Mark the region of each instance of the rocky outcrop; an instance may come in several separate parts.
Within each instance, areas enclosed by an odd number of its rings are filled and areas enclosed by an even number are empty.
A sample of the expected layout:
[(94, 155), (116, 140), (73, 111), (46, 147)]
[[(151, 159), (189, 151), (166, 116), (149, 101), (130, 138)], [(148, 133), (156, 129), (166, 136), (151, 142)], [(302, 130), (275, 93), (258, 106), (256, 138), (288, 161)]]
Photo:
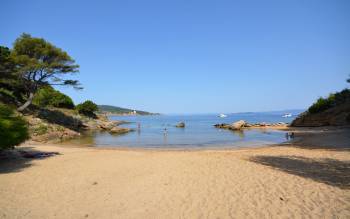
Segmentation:
[(257, 128), (262, 127), (283, 127), (288, 126), (288, 123), (280, 122), (274, 123), (270, 123), (263, 122), (259, 123), (255, 123), (251, 124), (248, 123), (244, 126), (247, 127)]
[(325, 111), (317, 113), (311, 114), (313, 113), (306, 112), (302, 114), (291, 123), (291, 126), (298, 127), (310, 127), (331, 126), (341, 126), (350, 125), (350, 102), (346, 102), (346, 103), (340, 105), (329, 109)]
[(214, 127), (224, 129), (229, 129), (230, 128), (230, 124), (222, 123), (218, 124), (215, 124)]
[(241, 130), (246, 124), (247, 123), (243, 120), (238, 120), (240, 121), (235, 122), (232, 124), (231, 125), (230, 129), (233, 130)]
[(127, 123), (123, 121), (109, 121), (107, 117), (99, 114), (96, 118), (91, 118), (77, 114), (74, 110), (60, 109), (41, 109), (36, 113), (31, 114), (33, 115), (27, 115), (26, 120), (28, 121), (30, 134), (32, 141), (41, 142), (59, 142), (70, 139), (75, 138), (81, 135), (80, 132), (87, 131), (107, 131), (114, 134), (120, 134), (129, 132), (132, 129), (126, 128), (118, 127), (118, 125)]
[(255, 128), (272, 127), (286, 127), (288, 124), (282, 122), (274, 123), (267, 123), (263, 122), (259, 123), (253, 123), (253, 124), (245, 122), (244, 120), (241, 120), (234, 123), (230, 124), (223, 123), (214, 125), (214, 127), (223, 129), (236, 130), (241, 130), (245, 128)]
[(175, 126), (178, 128), (185, 128), (185, 123), (184, 122), (180, 122)]
[(231, 124), (227, 124), (223, 123), (224, 124), (218, 124), (214, 125), (215, 127), (224, 129), (235, 130), (241, 130), (246, 124), (246, 122), (244, 120), (240, 120)]
[(58, 124), (53, 124), (39, 118), (36, 118), (32, 116), (26, 116), (26, 120), (28, 121), (29, 126), (29, 130), (31, 138), (32, 141), (41, 142), (59, 142), (70, 139), (80, 136), (80, 133), (76, 131), (60, 125)]
[(120, 127), (116, 126), (109, 130), (111, 132), (109, 133), (116, 134), (122, 134), (130, 132), (131, 130), (128, 128)]
[(126, 122), (118, 121), (99, 121), (99, 125), (98, 127), (102, 130), (110, 132), (112, 134), (121, 134), (126, 133), (131, 131), (131, 129), (123, 127), (119, 127), (118, 125), (123, 124)]
[(76, 115), (68, 110), (64, 110), (51, 108), (40, 108), (33, 116), (46, 122), (50, 124), (54, 124), (59, 125), (72, 130), (77, 131), (84, 128), (84, 125), (80, 115)]
[(115, 127), (115, 123), (114, 123), (111, 121), (102, 121), (104, 122), (99, 122), (99, 128), (105, 130), (110, 130)]

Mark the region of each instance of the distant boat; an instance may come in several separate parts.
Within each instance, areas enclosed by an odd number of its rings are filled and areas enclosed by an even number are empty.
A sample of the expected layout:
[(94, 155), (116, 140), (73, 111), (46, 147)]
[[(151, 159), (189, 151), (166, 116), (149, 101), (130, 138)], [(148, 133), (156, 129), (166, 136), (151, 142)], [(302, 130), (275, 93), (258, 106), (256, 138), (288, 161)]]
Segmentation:
[(290, 113), (286, 113), (288, 114), (285, 114), (281, 117), (285, 118), (292, 117), (292, 114)]
[(223, 114), (219, 114), (219, 116), (217, 117), (224, 118), (228, 116), (224, 114)]

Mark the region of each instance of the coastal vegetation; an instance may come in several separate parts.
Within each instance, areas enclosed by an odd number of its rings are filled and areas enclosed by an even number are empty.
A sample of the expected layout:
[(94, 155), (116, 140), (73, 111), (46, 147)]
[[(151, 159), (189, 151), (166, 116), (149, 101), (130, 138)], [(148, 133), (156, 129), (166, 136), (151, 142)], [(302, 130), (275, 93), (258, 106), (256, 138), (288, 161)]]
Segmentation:
[(72, 86), (77, 89), (81, 89), (79, 82), (75, 80), (66, 79), (66, 76), (77, 73), (79, 67), (71, 57), (66, 52), (47, 41), (41, 38), (32, 37), (31, 35), (24, 33), (14, 41), (13, 48), (8, 48), (4, 46), (0, 46), (0, 92), (1, 114), (0, 120), (1, 126), (1, 149), (10, 148), (19, 144), (29, 138), (34, 139), (38, 136), (51, 135), (52, 138), (57, 138), (61, 139), (65, 136), (69, 136), (77, 135), (75, 127), (82, 126), (78, 118), (73, 118), (73, 111), (67, 114), (60, 111), (59, 109), (69, 109), (73, 110), (75, 106), (71, 98), (55, 89), (51, 86)]
[[(24, 33), (14, 41), (13, 48), (0, 46), (0, 134), (1, 143), (0, 149), (8, 149), (20, 144), (27, 139), (38, 141), (59, 141), (79, 136), (81, 131), (88, 130), (106, 130), (112, 132), (111, 129), (117, 125), (109, 122), (107, 118), (101, 114), (97, 115), (98, 107), (94, 102), (88, 100), (76, 106), (71, 98), (54, 88), (58, 86), (70, 86), (76, 89), (82, 89), (78, 80), (67, 79), (67, 76), (75, 75), (79, 70), (79, 65), (76, 64), (74, 59), (69, 56), (68, 53), (52, 44), (44, 39), (30, 36), (32, 35)], [(114, 128), (113, 133), (120, 131)], [(124, 129), (123, 133), (129, 131), (129, 129)]]
[(48, 106), (60, 108), (74, 109), (75, 106), (73, 100), (68, 96), (56, 90), (50, 86), (45, 86), (39, 90), (33, 99), (33, 104), (34, 104), (41, 107), (46, 107)]
[[(320, 97), (316, 102), (311, 105), (307, 111), (302, 114), (292, 122), (292, 126), (316, 126), (339, 125), (346, 125), (350, 124), (350, 89), (346, 88), (339, 92), (333, 93), (326, 97)], [(350, 83), (350, 79), (347, 79), (347, 82)]]
[(19, 115), (17, 115), (13, 109), (8, 106), (5, 105), (0, 103), (0, 140), (1, 138), (0, 145), (0, 151), (6, 149), (13, 148), (14, 146), (19, 144), (25, 140), (28, 139), (28, 129), (26, 121)]
[(348, 101), (350, 101), (350, 91), (349, 89), (345, 89), (340, 92), (339, 92), (332, 94), (325, 98), (321, 97), (308, 109), (308, 112), (312, 114), (322, 112), (333, 107), (334, 107), (338, 106)]
[(96, 118), (96, 116), (95, 112), (98, 111), (98, 108), (96, 104), (90, 100), (88, 100), (82, 103), (77, 105), (76, 108), (76, 109), (79, 113), (92, 118)]
[(65, 76), (79, 72), (78, 71), (79, 67), (71, 57), (66, 52), (47, 41), (41, 38), (32, 37), (31, 35), (25, 33), (15, 40), (12, 50), (3, 46), (1, 49), (1, 59), (3, 60), (1, 69), (2, 79), (2, 84), (7, 90), (12, 91), (13, 96), (17, 97), (15, 102), (20, 105), (17, 110), (22, 111), (26, 109), (32, 102), (36, 93), (42, 88), (49, 85), (64, 86), (72, 86), (77, 89), (81, 89), (79, 82), (76, 80), (65, 79)]

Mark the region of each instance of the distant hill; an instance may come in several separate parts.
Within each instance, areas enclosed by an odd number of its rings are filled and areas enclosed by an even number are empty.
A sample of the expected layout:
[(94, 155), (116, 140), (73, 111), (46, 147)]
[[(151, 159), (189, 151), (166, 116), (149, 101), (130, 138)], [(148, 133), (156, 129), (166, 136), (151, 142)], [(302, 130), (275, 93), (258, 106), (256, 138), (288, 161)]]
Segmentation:
[(98, 105), (99, 111), (106, 113), (114, 114), (127, 115), (157, 115), (157, 113), (152, 113), (144, 111), (137, 110), (125, 108), (108, 105)]

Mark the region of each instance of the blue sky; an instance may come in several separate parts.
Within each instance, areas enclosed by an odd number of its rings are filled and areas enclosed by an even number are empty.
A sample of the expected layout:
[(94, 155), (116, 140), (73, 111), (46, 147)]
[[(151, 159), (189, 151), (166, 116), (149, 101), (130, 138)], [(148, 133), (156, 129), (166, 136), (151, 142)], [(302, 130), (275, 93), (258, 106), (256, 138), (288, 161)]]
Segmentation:
[(101, 1), (38, 1), (2, 0), (0, 18), (0, 44), (11, 47), (14, 40), (24, 31), (36, 37), (42, 37), (68, 52), (81, 67), (78, 77), (85, 89), (79, 92), (71, 88), (59, 89), (72, 97), (76, 103), (89, 99), (99, 104), (107, 104), (164, 113), (201, 113), (224, 112), (261, 111), (307, 108), (317, 97), (348, 87), (345, 80), (350, 73), (350, 1), (344, 0), (318, 0), (300, 1), (296, 0), (236, 1), (180, 1)]

